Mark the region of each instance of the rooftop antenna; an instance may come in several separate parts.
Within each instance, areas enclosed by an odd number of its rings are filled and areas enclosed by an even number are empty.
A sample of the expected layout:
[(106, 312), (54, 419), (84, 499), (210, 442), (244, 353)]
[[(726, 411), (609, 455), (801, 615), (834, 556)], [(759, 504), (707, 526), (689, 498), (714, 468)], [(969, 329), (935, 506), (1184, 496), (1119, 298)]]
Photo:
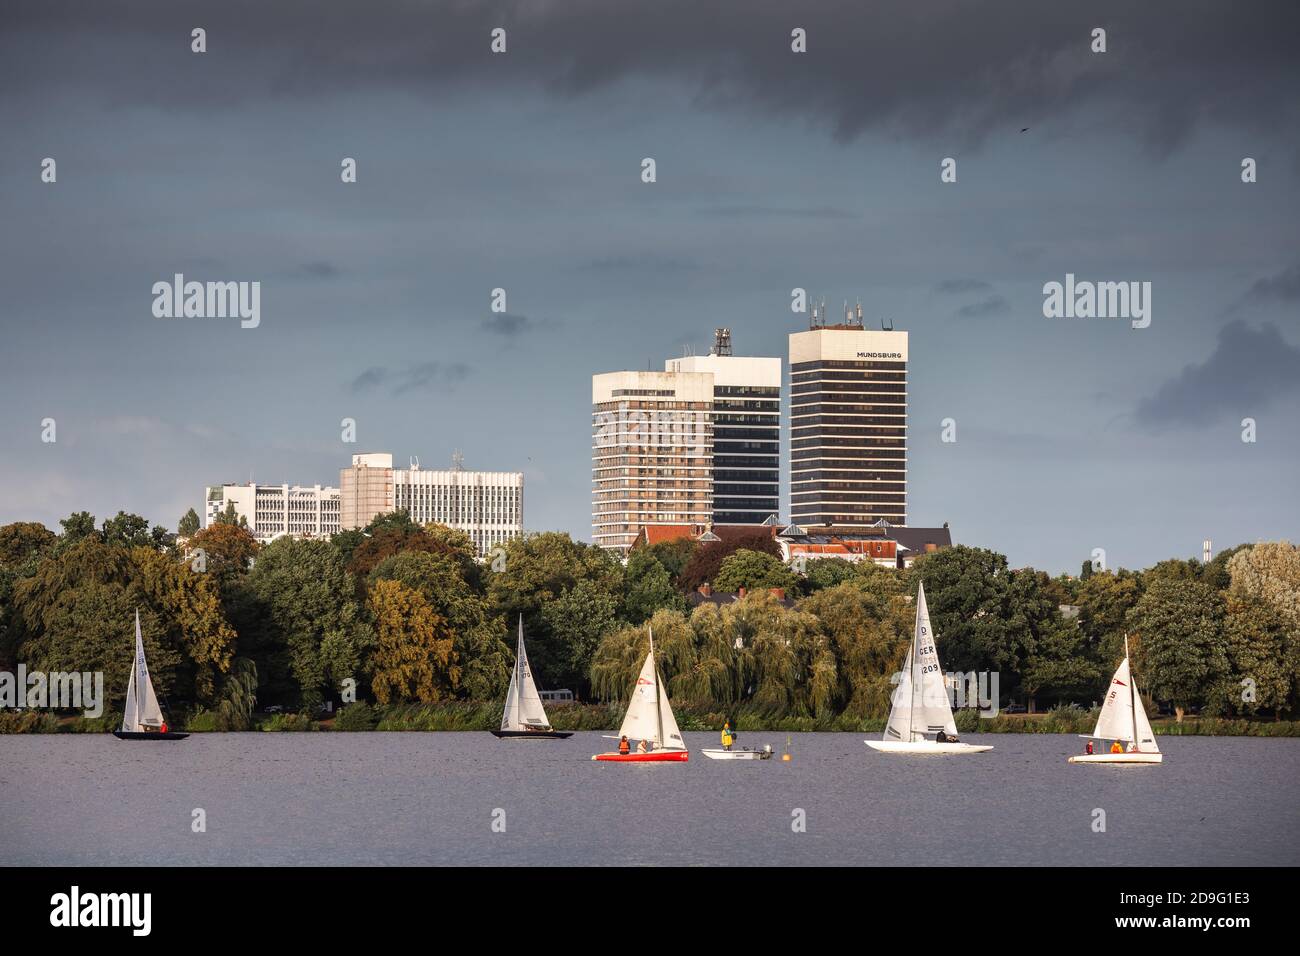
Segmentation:
[(418, 456), (413, 456), (409, 458), (410, 464), (410, 468), (412, 471), (416, 471), (420, 470), (420, 466)]
[(715, 344), (711, 350), (711, 354), (717, 356), (729, 356), (733, 355), (730, 330), (727, 328), (717, 328), (715, 331)]
[(882, 326), (882, 330), (887, 331), (893, 331), (893, 323), (892, 318), (885, 317), (881, 319)]
[(453, 452), (452, 461), (452, 471), (457, 472), (463, 471), (464, 457), (461, 451), (458, 449)]
[(858, 299), (856, 306), (856, 322), (859, 327), (863, 327), (863, 314), (860, 299)]

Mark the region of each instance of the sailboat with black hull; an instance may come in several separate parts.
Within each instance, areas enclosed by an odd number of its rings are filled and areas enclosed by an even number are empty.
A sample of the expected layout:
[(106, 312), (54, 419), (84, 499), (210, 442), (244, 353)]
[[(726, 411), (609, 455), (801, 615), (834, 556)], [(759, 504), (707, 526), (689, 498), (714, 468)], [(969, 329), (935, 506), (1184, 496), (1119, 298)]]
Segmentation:
[(178, 740), (188, 738), (188, 733), (169, 731), (157, 699), (148, 670), (140, 627), (139, 614), (137, 609), (135, 620), (135, 654), (127, 691), (122, 728), (114, 732), (115, 737), (126, 740)]
[(524, 644), (522, 618), (520, 614), (518, 629), (516, 660), (506, 701), (500, 729), (490, 732), (500, 739), (564, 739), (572, 736), (572, 732), (555, 731), (551, 727), (531, 673)]

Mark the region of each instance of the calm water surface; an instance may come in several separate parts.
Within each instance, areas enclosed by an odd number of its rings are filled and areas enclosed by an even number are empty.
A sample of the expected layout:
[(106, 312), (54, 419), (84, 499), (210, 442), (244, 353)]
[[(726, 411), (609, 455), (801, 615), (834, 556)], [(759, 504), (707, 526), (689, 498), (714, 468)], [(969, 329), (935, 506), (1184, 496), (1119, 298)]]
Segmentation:
[[(1055, 735), (967, 735), (963, 738), (996, 745), (992, 753), (954, 758), (907, 758), (870, 752), (860, 734), (792, 734), (792, 761), (717, 762), (694, 753), (687, 764), (629, 765), (594, 763), (588, 758), (610, 744), (598, 734), (578, 734), (566, 741), (498, 741), (486, 733), (199, 733), (179, 743), (129, 743), (104, 735), (0, 736), (0, 864), (142, 865), (147, 864), (385, 864), (1126, 865), (1300, 865), (1300, 739), (1161, 737), (1166, 762), (1160, 767), (1071, 766), (1064, 761), (1082, 741)], [(750, 733), (745, 745), (784, 747), (785, 734)], [(691, 750), (716, 744), (716, 734), (686, 733)], [(191, 832), (191, 811), (206, 810), (207, 833)], [(1106, 810), (1106, 833), (1091, 831), (1094, 807)], [(806, 812), (807, 832), (791, 832), (793, 809)], [(495, 808), (506, 810), (506, 833), (490, 830)]]

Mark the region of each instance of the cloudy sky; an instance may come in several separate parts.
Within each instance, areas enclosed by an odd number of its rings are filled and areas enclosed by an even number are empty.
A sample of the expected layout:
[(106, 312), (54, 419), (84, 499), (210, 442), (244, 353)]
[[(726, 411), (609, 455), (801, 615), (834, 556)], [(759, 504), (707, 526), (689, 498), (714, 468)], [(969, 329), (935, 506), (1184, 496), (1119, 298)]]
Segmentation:
[[(1002, 550), (1014, 564), (1075, 571), (1097, 546), (1125, 567), (1263, 538), (1300, 536), (1300, 11), (1293, 2), (1121, 2), (608, 2), (90, 2), (6, 0), (0, 25), (0, 523), (129, 510), (171, 527), (210, 482), (334, 483), (353, 451), (385, 450), (441, 467), (459, 447), (469, 468), (525, 471), (525, 524), (590, 537), (590, 375), (707, 349), (714, 326), (730, 326), (738, 354), (785, 355), (795, 286), (838, 305), (860, 298), (870, 324), (887, 317), (911, 335), (910, 523), (951, 525), (956, 541)], [(198, 281), (261, 281), (261, 321), (154, 318), (151, 287), (178, 272)], [(1043, 317), (1043, 283), (1078, 279), (1152, 283), (1152, 323)], [(489, 311), (494, 287), (507, 290), (508, 314)], [(342, 158), (357, 159), (358, 182), (340, 182)], [(490, 53), (492, 28), (506, 28), (507, 53)], [(939, 181), (943, 158), (957, 159), (957, 183)], [(790, 52), (792, 29), (807, 30), (807, 54)], [(340, 441), (343, 417), (357, 420), (357, 444)], [(642, 158), (656, 159), (658, 182), (641, 183)], [(193, 28), (207, 30), (207, 53), (190, 52)], [(1258, 182), (1242, 183), (1242, 158), (1257, 161)], [(57, 183), (41, 182), (43, 158), (57, 160)], [(942, 419), (956, 419), (957, 442), (941, 442)], [(1106, 29), (1106, 53), (1091, 52), (1093, 28)], [(57, 422), (57, 442), (41, 442), (44, 418)], [(1242, 419), (1255, 419), (1257, 441), (1242, 442)]]

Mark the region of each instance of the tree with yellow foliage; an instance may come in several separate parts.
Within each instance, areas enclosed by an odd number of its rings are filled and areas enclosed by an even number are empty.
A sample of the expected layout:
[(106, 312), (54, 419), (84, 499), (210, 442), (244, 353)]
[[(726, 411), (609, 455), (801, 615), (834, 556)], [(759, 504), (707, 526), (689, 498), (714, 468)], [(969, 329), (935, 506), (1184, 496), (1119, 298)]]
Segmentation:
[(451, 697), (460, 682), (460, 671), (453, 645), (453, 635), (445, 620), (435, 612), (418, 592), (396, 580), (376, 580), (371, 586), (368, 598), (369, 609), (375, 625), (377, 645), (372, 658), (372, 690), (379, 704), (394, 702), (435, 702)]

